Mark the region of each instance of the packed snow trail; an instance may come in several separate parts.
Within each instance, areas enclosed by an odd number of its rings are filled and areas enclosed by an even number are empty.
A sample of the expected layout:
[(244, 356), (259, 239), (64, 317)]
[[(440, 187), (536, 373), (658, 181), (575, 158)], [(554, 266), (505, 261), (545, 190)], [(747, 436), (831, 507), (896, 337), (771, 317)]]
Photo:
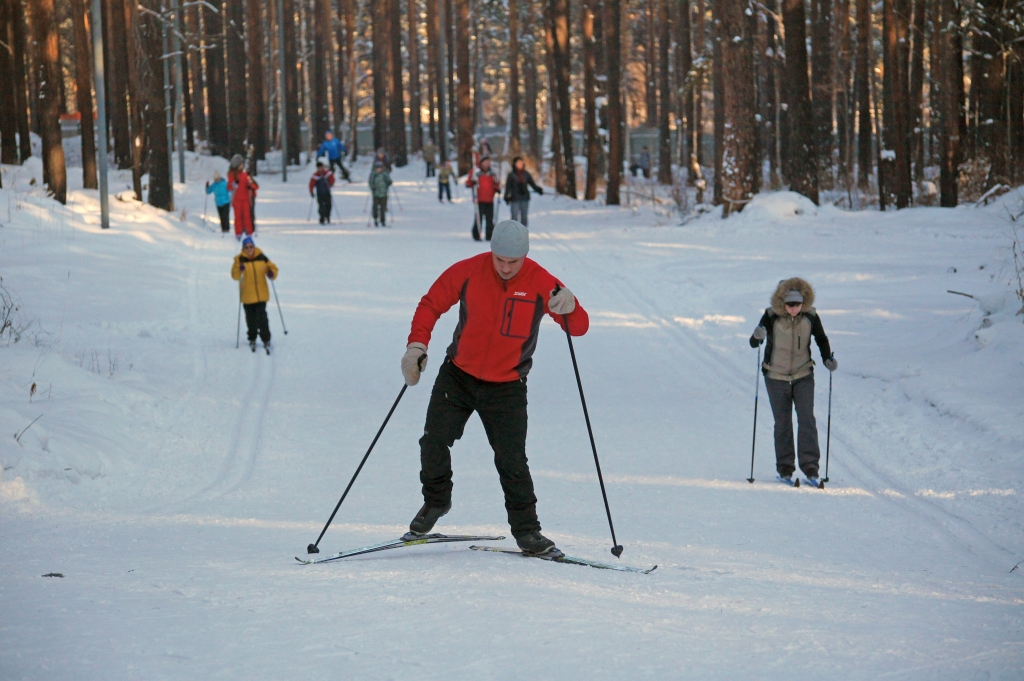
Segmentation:
[[(228, 272), (238, 244), (202, 226), (202, 183), (222, 161), (190, 157), (188, 186), (178, 186), (175, 215), (114, 199), (111, 231), (97, 229), (95, 192), (72, 191), (67, 209), (58, 208), (28, 181), (39, 166), (5, 167), (0, 202), (0, 272), (32, 328), (0, 354), (0, 433), (14, 433), (44, 414), (20, 439), (2, 438), (0, 609), (0, 678), (282, 678), (297, 673), (367, 679), (514, 679), (530, 669), (582, 678), (1019, 679), (1024, 673), (1024, 566), (1009, 572), (1024, 556), (1022, 365), (1024, 329), (1006, 282), (1006, 229), (997, 207), (849, 214), (786, 194), (763, 194), (728, 222), (711, 215), (677, 228), (645, 209), (609, 208), (544, 195), (531, 201), (531, 256), (566, 283), (592, 314), (592, 331), (574, 342), (624, 564), (660, 567), (647, 576), (487, 556), (459, 544), (421, 546), (300, 567), (294, 559), (319, 532), (402, 384), (398, 367), (416, 302), (445, 267), (486, 247), (468, 239), (473, 212), (466, 190), (442, 206), (418, 163), (394, 173), (402, 204), (388, 229), (366, 229), (364, 163), (333, 191), (342, 224), (307, 222), (306, 175), (292, 168), (288, 185), (265, 173), (256, 212), (258, 246), (282, 268), (276, 285), (290, 334), (268, 308), (275, 350), (271, 357), (234, 347), (238, 289)], [(754, 484), (748, 484), (755, 353), (746, 341), (779, 278), (807, 277), (840, 365), (834, 379), (830, 482), (825, 490), (785, 487), (774, 480), (770, 408), (762, 400)], [(565, 338), (556, 325), (545, 323), (530, 376), (530, 456), (545, 533), (572, 556), (610, 562), (608, 528)], [(456, 321), (452, 311), (437, 324), (422, 384), (408, 390), (320, 547), (323, 554), (399, 537), (420, 505), (418, 444), (430, 389)], [(453, 450), (454, 504), (435, 532), (508, 536), (500, 486), (482, 428), (474, 417)], [(823, 451), (828, 377), (819, 361), (816, 410)]]

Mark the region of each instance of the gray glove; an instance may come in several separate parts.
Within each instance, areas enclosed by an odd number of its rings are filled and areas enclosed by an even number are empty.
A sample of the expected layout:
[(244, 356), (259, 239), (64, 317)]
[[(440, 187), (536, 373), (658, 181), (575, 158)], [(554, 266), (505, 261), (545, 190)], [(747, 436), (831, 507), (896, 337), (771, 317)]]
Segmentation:
[(415, 386), (419, 381), (421, 373), (426, 367), (427, 358), (426, 353), (427, 347), (420, 343), (410, 343), (401, 361), (401, 370), (407, 386)]
[(767, 335), (766, 329), (762, 326), (758, 326), (753, 333), (753, 338), (760, 342), (765, 340)]
[(566, 315), (572, 313), (575, 308), (575, 298), (571, 291), (567, 288), (562, 288), (556, 291), (552, 290), (548, 305), (550, 311), (555, 314), (562, 315)]
[(824, 364), (830, 372), (834, 372), (838, 368), (838, 363), (833, 354), (828, 358), (824, 360)]

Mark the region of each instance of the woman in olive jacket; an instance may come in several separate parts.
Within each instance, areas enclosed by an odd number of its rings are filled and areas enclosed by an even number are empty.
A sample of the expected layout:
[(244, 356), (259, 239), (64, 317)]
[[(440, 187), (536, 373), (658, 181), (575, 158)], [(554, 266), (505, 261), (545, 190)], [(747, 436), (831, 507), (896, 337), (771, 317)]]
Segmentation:
[(275, 279), (278, 274), (278, 268), (260, 249), (256, 248), (251, 237), (246, 236), (242, 242), (242, 250), (234, 259), (231, 271), (232, 278), (239, 281), (240, 300), (244, 306), (247, 325), (247, 335), (251, 350), (255, 353), (257, 335), (262, 340), (267, 354), (270, 354), (270, 343), (271, 335), (266, 310), (270, 295), (267, 279)]
[(750, 340), (752, 349), (768, 340), (762, 370), (775, 421), (774, 434), (777, 469), (779, 479), (792, 484), (791, 477), (795, 470), (794, 440), (792, 414), (795, 406), (798, 420), (799, 469), (806, 475), (808, 484), (819, 487), (818, 474), (820, 453), (816, 423), (813, 411), (814, 395), (814, 362), (811, 356), (810, 340), (813, 335), (826, 367), (832, 372), (838, 367), (820, 319), (814, 308), (814, 291), (810, 284), (799, 277), (780, 281), (771, 299), (771, 307), (766, 309)]

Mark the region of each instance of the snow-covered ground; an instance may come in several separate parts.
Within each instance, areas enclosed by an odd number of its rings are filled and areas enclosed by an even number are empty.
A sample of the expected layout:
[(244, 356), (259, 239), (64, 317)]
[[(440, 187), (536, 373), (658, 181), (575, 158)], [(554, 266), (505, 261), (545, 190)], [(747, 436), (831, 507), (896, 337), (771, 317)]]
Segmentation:
[[(308, 222), (307, 172), (261, 176), (258, 245), (282, 268), (277, 287), (289, 335), (270, 306), (275, 356), (235, 349), (237, 289), (228, 272), (237, 244), (216, 232), (212, 201), (203, 225), (203, 181), (224, 161), (189, 156), (189, 184), (176, 186), (177, 211), (171, 215), (131, 201), (127, 172), (112, 179), (112, 230), (99, 230), (96, 192), (73, 190), (64, 208), (42, 197), (39, 163), (3, 168), (0, 213), (0, 277), (18, 303), (19, 342), (0, 344), (0, 679), (272, 679), (326, 676), (349, 679), (709, 679), (1019, 679), (1024, 677), (1024, 563), (1024, 477), (1024, 334), (1006, 209), (1020, 206), (1016, 193), (989, 207), (848, 213), (786, 193), (764, 194), (727, 222), (711, 213), (680, 228), (645, 209), (610, 208), (544, 195), (531, 202), (531, 256), (565, 281), (591, 313), (592, 329), (575, 345), (625, 564), (660, 567), (649, 575), (626, 574), (471, 551), (463, 544), (411, 548), (305, 568), (293, 560), (317, 535), (402, 385), (398, 365), (417, 300), (444, 267), (483, 248), (469, 239), (471, 205), (464, 188), (453, 205), (439, 205), (419, 163), (397, 171), (393, 229), (367, 229), (365, 164), (334, 190), (342, 223)], [(802, 275), (816, 286), (820, 313), (840, 365), (834, 377), (829, 489), (790, 489), (774, 482), (770, 411), (762, 385), (754, 484), (748, 484), (756, 360), (746, 341), (779, 278)], [(530, 376), (530, 454), (545, 532), (573, 556), (614, 560), (565, 338), (548, 319)], [(437, 326), (425, 381), (408, 391), (321, 546), (330, 552), (400, 535), (419, 506), (418, 446), (429, 390), (456, 320), (452, 311)], [(454, 450), (455, 504), (438, 531), (508, 534), (501, 493), (482, 428), (475, 418)], [(819, 363), (816, 412), (824, 450), (829, 383)]]

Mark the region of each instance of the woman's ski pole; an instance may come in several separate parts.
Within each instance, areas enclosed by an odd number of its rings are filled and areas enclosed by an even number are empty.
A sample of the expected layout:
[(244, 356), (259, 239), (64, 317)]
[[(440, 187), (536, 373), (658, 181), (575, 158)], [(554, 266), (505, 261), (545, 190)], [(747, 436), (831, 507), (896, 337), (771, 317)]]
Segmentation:
[[(404, 383), (401, 390), (365, 454), (351, 479), (315, 543), (307, 545), (307, 554), (312, 554), (319, 553), (318, 545), (341, 506), (378, 440), (407, 389), (408, 385)], [(426, 356), (426, 354), (419, 359), (421, 372)]]
[(288, 333), (283, 317), (283, 315), (276, 290), (276, 286), (273, 278), (269, 281), (271, 281), (271, 286), (274, 293), (276, 303), (279, 310), (279, 314), (282, 322), (283, 331), (286, 336)]
[(747, 479), (750, 484), (754, 482), (753, 472), (754, 468), (754, 456), (756, 444), (756, 428), (760, 378), (759, 375), (761, 368), (761, 350), (759, 343), (758, 348), (757, 370), (755, 374), (755, 396), (754, 419), (752, 442), (751, 467), (750, 477)]
[(829, 395), (827, 429), (826, 459), (825, 476), (822, 480), (823, 483), (829, 481), (828, 473), (830, 442), (831, 409), (832, 395), (832, 373), (830, 370), (829, 375), (830, 380), (829, 383)]
[[(618, 558), (623, 551), (623, 547), (617, 543), (602, 473), (599, 461), (586, 402), (571, 337), (567, 315), (562, 315), (569, 347), (586, 423), (594, 457), (596, 468), (613, 542), (611, 553)], [(556, 284), (556, 293), (561, 287)]]

